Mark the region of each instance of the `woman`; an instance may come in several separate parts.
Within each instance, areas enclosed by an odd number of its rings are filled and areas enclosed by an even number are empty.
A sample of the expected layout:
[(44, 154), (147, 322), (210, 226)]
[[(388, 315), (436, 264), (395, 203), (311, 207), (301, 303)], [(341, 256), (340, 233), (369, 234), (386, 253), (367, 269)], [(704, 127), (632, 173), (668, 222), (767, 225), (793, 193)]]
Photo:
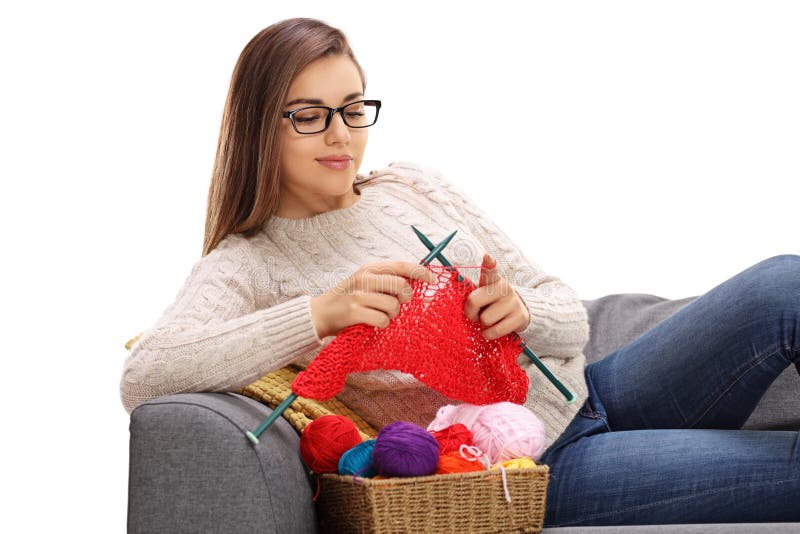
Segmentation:
[[(236, 391), (267, 373), (291, 363), (306, 365), (343, 328), (361, 322), (384, 329), (410, 296), (410, 280), (434, 281), (431, 272), (416, 263), (427, 252), (409, 227), (415, 225), (437, 242), (456, 229), (460, 231), (446, 249), (454, 265), (482, 265), (486, 276), (465, 302), (464, 314), (482, 324), (488, 340), (516, 332), (578, 399), (569, 404), (528, 361), (521, 362), (531, 381), (525, 405), (545, 423), (548, 447), (539, 462), (552, 466), (545, 526), (748, 521), (791, 521), (800, 519), (800, 467), (797, 432), (738, 432), (768, 386), (800, 354), (800, 256), (780, 256), (763, 261), (718, 286), (632, 342), (588, 367), (582, 351), (590, 335), (586, 311), (574, 290), (530, 261), (479, 208), (437, 172), (409, 163), (395, 163), (365, 176), (358, 173), (366, 146), (368, 127), (376, 123), (381, 103), (366, 96), (365, 76), (341, 32), (315, 19), (290, 19), (265, 28), (246, 45), (235, 68), (225, 108), (209, 197), (204, 250), (174, 302), (132, 348), (121, 381), (122, 402), (129, 412), (143, 401), (158, 396), (187, 391)], [(408, 375), (394, 370), (352, 374), (338, 398), (376, 428), (401, 419), (427, 426), (440, 406), (454, 402)]]

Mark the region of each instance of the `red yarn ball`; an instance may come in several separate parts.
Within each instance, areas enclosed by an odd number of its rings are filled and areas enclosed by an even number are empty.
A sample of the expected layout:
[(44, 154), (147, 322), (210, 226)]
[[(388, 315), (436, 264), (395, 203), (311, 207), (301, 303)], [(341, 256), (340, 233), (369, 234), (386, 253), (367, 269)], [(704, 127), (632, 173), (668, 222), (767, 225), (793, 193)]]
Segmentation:
[(363, 441), (355, 424), (346, 417), (338, 415), (326, 415), (309, 423), (304, 429), (300, 438), (300, 452), (302, 460), (314, 473), (328, 473), (337, 472), (339, 459), (349, 449)]
[(461, 444), (473, 445), (473, 436), (470, 430), (462, 423), (456, 423), (438, 431), (430, 431), (431, 435), (435, 438), (439, 445), (440, 451), (440, 455), (446, 454), (452, 451), (458, 451)]

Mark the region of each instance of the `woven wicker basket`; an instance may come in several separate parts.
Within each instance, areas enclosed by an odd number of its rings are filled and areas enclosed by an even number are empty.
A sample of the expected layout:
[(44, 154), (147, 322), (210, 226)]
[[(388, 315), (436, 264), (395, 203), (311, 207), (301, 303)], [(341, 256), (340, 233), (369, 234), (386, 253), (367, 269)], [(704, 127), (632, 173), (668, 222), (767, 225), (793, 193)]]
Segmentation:
[(531, 468), (506, 470), (507, 486), (511, 501), (506, 500), (501, 470), (402, 478), (370, 479), (324, 473), (319, 478), (320, 485), (317, 507), (321, 532), (350, 533), (448, 532), (453, 533), (528, 532), (539, 533), (543, 527), (549, 469), (545, 464)]

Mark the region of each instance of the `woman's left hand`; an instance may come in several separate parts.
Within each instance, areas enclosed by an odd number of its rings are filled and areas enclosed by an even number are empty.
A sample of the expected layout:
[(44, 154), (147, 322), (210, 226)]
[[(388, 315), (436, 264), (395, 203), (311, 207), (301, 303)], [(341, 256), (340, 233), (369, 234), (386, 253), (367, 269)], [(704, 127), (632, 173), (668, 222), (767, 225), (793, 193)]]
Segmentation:
[(487, 340), (497, 339), (512, 332), (522, 331), (530, 324), (530, 314), (525, 303), (512, 287), (496, 270), (496, 261), (490, 254), (486, 253), (483, 258), (479, 286), (468, 295), (464, 307), (464, 312), (467, 317), (474, 321), (479, 319), (482, 324), (489, 327), (484, 329), (482, 333)]

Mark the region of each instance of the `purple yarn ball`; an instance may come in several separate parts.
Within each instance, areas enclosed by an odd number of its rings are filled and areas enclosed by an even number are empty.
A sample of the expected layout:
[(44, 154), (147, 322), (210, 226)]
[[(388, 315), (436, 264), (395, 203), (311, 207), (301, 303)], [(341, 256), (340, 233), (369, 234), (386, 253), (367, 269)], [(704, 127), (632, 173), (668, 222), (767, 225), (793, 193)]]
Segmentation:
[(426, 430), (419, 426), (409, 422), (399, 421), (390, 424), (381, 429), (376, 438), (372, 457), (374, 466), (381, 475), (388, 476), (423, 476), (430, 475), (436, 472), (439, 459), (439, 445), (435, 438)]

